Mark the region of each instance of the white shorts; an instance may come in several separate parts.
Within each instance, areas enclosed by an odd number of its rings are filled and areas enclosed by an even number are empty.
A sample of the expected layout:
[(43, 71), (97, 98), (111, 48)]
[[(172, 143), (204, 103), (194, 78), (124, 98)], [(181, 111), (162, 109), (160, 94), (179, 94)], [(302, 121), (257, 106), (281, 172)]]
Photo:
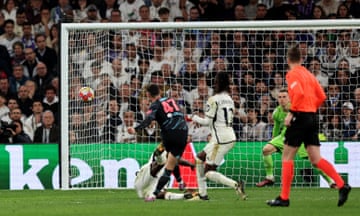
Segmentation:
[(235, 142), (227, 144), (217, 144), (216, 142), (210, 141), (204, 148), (204, 150), (206, 154), (206, 163), (210, 165), (214, 165), (220, 166), (223, 161), (226, 154), (234, 147), (235, 143)]
[(150, 175), (150, 173), (151, 163), (146, 163), (148, 164), (143, 165), (140, 170), (137, 174), (136, 179), (135, 177), (134, 187), (137, 192), (139, 198), (144, 198), (149, 196), (155, 191), (158, 180), (164, 170), (164, 166), (157, 174), (157, 178)]

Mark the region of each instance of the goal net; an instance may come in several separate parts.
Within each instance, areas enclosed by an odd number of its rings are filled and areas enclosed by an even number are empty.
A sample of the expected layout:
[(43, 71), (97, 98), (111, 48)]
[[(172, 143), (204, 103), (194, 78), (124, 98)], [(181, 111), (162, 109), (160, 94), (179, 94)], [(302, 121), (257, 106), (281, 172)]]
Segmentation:
[[(195, 112), (204, 113), (204, 105), (208, 97), (213, 94), (214, 78), (217, 72), (226, 71), (232, 78), (231, 94), (236, 106), (233, 124), (237, 137), (235, 148), (228, 154), (219, 170), (227, 176), (235, 180), (244, 179), (248, 186), (253, 186), (266, 176), (261, 149), (272, 137), (273, 122), (272, 114), (277, 105), (277, 96), (280, 90), (286, 86), (285, 77), (287, 68), (286, 59), (286, 52), (289, 47), (298, 44), (306, 67), (315, 75), (326, 92), (328, 99), (319, 111), (319, 136), (323, 144), (321, 150), (329, 161), (337, 166), (348, 182), (354, 181), (345, 167), (342, 171), (338, 164), (346, 165), (350, 160), (350, 148), (355, 147), (348, 142), (358, 140), (360, 89), (358, 88), (360, 61), (359, 51), (360, 21), (356, 20), (322, 20), (324, 21), (234, 22), (119, 23), (75, 24), (62, 24), (61, 42), (62, 130), (61, 153), (61, 188), (133, 188), (136, 173), (142, 165), (149, 161), (149, 157), (161, 140), (159, 134), (159, 128), (155, 123), (135, 135), (127, 134), (127, 127), (136, 126), (144, 117), (150, 102), (144, 93), (144, 87), (151, 83), (159, 85), (163, 95), (173, 97), (180, 105), (184, 113), (189, 114)], [(327, 184), (311, 166), (309, 162), (297, 156), (294, 182), (295, 186), (327, 187)], [(190, 122), (189, 127), (190, 141), (183, 156), (193, 162), (195, 155), (205, 146), (210, 130)], [(83, 102), (77, 93), (82, 86), (89, 86), (95, 91), (95, 98), (90, 102)], [(195, 172), (185, 167), (180, 169), (184, 180), (190, 187), (197, 187)], [(280, 185), (281, 155), (276, 152), (273, 156), (276, 185)], [(170, 187), (177, 187), (177, 180), (172, 180)], [(209, 187), (221, 187), (216, 184), (210, 184)]]

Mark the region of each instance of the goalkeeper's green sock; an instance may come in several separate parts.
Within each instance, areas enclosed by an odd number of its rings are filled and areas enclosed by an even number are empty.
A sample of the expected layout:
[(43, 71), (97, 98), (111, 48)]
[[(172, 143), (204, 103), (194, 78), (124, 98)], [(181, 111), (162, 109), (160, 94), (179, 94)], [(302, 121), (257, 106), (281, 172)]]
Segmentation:
[(272, 155), (266, 155), (268, 156), (263, 156), (264, 165), (266, 174), (266, 178), (270, 180), (274, 180), (273, 171), (273, 162)]

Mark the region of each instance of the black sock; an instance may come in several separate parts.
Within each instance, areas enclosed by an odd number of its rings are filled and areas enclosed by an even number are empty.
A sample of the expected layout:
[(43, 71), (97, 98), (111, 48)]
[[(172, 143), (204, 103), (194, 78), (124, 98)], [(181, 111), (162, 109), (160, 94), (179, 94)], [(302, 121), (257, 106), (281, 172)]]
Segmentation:
[(175, 166), (174, 170), (173, 171), (174, 176), (177, 182), (180, 183), (182, 180), (180, 172), (179, 166)]
[(168, 182), (169, 182), (171, 173), (173, 172), (170, 170), (165, 169), (163, 174), (160, 178), (156, 187), (156, 191), (155, 189), (154, 194), (155, 195), (157, 196), (159, 193)]

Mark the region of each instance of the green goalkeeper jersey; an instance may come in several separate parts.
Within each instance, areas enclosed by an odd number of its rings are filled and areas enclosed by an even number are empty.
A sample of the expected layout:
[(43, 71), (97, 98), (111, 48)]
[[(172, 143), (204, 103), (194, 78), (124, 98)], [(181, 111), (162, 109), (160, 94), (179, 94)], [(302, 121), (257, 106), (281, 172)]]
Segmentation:
[(288, 110), (284, 110), (282, 106), (280, 106), (280, 105), (276, 107), (273, 113), (272, 117), (274, 121), (274, 126), (272, 132), (272, 136), (275, 137), (279, 135), (285, 135), (286, 127), (284, 123), (284, 121), (288, 113)]

